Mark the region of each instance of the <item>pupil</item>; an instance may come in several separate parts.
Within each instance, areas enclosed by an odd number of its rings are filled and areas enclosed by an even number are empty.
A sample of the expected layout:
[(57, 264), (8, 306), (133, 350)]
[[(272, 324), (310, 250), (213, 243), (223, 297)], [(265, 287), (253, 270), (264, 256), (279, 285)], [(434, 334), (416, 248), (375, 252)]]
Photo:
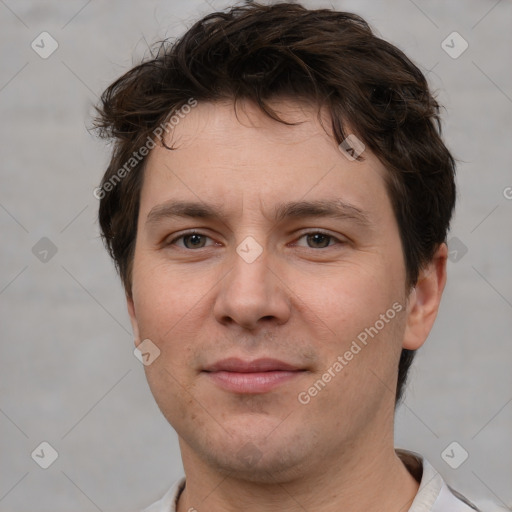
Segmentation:
[(193, 234), (188, 236), (189, 242), (192, 245), (197, 246), (201, 244), (201, 235), (195, 234)]
[[(310, 235), (310, 236), (313, 240), (313, 244), (319, 244), (323, 247), (326, 247), (328, 244), (328, 236), (320, 233), (316, 233), (318, 234)], [(323, 243), (322, 244), (322, 239), (324, 242), (327, 241), (327, 244)]]

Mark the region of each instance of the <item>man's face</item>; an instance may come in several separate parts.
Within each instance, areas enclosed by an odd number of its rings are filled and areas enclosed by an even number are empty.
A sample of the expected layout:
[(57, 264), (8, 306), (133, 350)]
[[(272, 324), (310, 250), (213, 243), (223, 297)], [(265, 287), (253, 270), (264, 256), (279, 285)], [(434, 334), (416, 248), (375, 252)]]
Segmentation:
[[(152, 364), (145, 367), (149, 385), (162, 412), (179, 435), (184, 459), (196, 457), (217, 468), (259, 481), (283, 471), (299, 473), (333, 456), (340, 457), (365, 440), (393, 436), (388, 427), (393, 413), (397, 366), (403, 340), (406, 314), (405, 269), (399, 232), (385, 185), (386, 170), (367, 149), (362, 162), (348, 160), (325, 129), (331, 126), (326, 116), (321, 127), (314, 107), (281, 101), (274, 106), (286, 120), (300, 123), (290, 127), (272, 120), (250, 103), (240, 103), (235, 116), (233, 104), (199, 104), (175, 127), (172, 140), (178, 149), (154, 148), (148, 158), (141, 198), (133, 271), (133, 295), (128, 304), (138, 343), (148, 338), (162, 351)], [(258, 368), (249, 364), (262, 359), (275, 359), (290, 366), (271, 362)], [(197, 208), (183, 208), (183, 202), (196, 204)], [(213, 209), (219, 216), (199, 215)], [(235, 358), (234, 363), (221, 363), (228, 358)]]

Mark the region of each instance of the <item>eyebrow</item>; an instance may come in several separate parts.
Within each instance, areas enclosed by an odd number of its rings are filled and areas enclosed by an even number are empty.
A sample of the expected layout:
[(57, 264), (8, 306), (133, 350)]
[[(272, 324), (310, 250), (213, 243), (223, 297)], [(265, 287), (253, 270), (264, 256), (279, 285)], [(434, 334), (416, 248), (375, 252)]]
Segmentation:
[[(357, 207), (341, 200), (315, 200), (311, 201), (299, 201), (277, 204), (274, 213), (274, 218), (277, 223), (289, 218), (299, 219), (309, 217), (322, 218), (331, 218), (354, 221), (362, 227), (370, 228), (373, 224), (366, 213)], [(219, 220), (224, 217), (222, 208), (220, 204), (208, 204), (200, 202), (172, 200), (153, 207), (147, 216), (146, 225), (154, 225), (165, 219), (178, 217), (183, 218), (198, 218), (210, 220)]]
[(316, 200), (312, 201), (302, 201), (286, 203), (277, 206), (275, 212), (275, 220), (278, 222), (288, 218), (324, 217), (328, 217), (343, 220), (352, 220), (364, 227), (371, 227), (372, 223), (366, 213), (357, 207), (341, 200)]

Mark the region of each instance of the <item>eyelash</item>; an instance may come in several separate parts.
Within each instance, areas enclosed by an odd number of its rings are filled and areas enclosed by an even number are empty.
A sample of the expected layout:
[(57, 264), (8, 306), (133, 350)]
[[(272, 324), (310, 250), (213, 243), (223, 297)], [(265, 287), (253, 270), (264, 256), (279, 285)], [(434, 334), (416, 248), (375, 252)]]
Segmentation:
[[(332, 240), (336, 241), (337, 243), (342, 245), (346, 243), (333, 235), (327, 232), (318, 229), (302, 233), (298, 240), (304, 237), (309, 235), (320, 234), (325, 236)], [(212, 239), (207, 235), (198, 231), (192, 231), (186, 232), (176, 237), (167, 243), (165, 243), (166, 246), (170, 246), (175, 244), (175, 242), (188, 236), (197, 235)], [(317, 251), (321, 249), (326, 249), (336, 244), (331, 244), (325, 247), (319, 248), (305, 247), (311, 249)], [(180, 249), (191, 251), (208, 248), (206, 247), (201, 247), (198, 249), (191, 249), (184, 247), (180, 247)]]

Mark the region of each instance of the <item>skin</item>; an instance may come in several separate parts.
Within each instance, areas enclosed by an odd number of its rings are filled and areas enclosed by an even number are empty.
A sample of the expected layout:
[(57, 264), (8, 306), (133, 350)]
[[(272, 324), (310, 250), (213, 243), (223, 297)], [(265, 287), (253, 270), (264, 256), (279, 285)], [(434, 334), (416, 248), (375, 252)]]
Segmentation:
[[(236, 114), (232, 103), (200, 103), (175, 127), (171, 141), (177, 149), (154, 148), (148, 157), (142, 191), (132, 278), (132, 295), (126, 297), (136, 345), (149, 338), (162, 352), (145, 370), (150, 388), (163, 414), (178, 434), (187, 483), (178, 503), (179, 512), (190, 510), (219, 511), (388, 511), (407, 510), (419, 488), (393, 449), (394, 400), (399, 356), (402, 348), (417, 349), (423, 344), (434, 322), (445, 283), (447, 248), (442, 243), (413, 290), (406, 290), (406, 273), (398, 227), (385, 186), (386, 170), (369, 150), (363, 151), (364, 161), (350, 161), (341, 153), (329, 131), (330, 122), (324, 111), (321, 125), (314, 106), (282, 99), (273, 105), (287, 121), (300, 122), (292, 127), (271, 120), (251, 103), (239, 102)], [(220, 389), (202, 370), (206, 365), (230, 356), (248, 360), (271, 356), (306, 370), (267, 393), (240, 394)], [(297, 394), (310, 388), (365, 329), (374, 324), (396, 302), (404, 307), (308, 404), (300, 404)], [(274, 220), (275, 206), (285, 202), (322, 200), (342, 201), (360, 209), (368, 222), (364, 225), (353, 218), (312, 216)], [(172, 199), (219, 206), (221, 218), (165, 217), (147, 223), (149, 212)], [(249, 264), (235, 250), (249, 235), (263, 248), (259, 257)], [(194, 228), (202, 237), (177, 238)], [(314, 236), (321, 229), (327, 236)], [(242, 454), (253, 453), (252, 461)]]

